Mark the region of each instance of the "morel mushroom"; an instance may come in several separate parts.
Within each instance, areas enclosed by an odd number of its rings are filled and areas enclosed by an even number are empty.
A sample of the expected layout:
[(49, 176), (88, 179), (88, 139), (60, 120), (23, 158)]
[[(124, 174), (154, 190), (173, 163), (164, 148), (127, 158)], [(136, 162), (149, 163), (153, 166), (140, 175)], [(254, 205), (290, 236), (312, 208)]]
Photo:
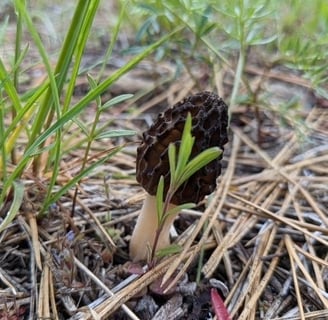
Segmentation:
[[(161, 176), (164, 176), (164, 198), (169, 188), (170, 180), (170, 170), (168, 152), (169, 145), (173, 143), (179, 148), (185, 123), (188, 113), (192, 116), (192, 128), (191, 133), (195, 139), (190, 158), (192, 159), (204, 150), (213, 147), (218, 147), (223, 150), (223, 146), (227, 143), (228, 107), (220, 97), (213, 93), (203, 92), (191, 96), (176, 104), (159, 116), (147, 131), (143, 133), (143, 141), (137, 150), (136, 171), (136, 179), (148, 193), (143, 205), (130, 241), (130, 256), (133, 261), (139, 261), (147, 259), (147, 254), (154, 241), (158, 224), (156, 210), (156, 197), (157, 187)], [(172, 197), (170, 206), (174, 206), (189, 202), (198, 204), (207, 195), (213, 192), (216, 186), (216, 181), (221, 172), (222, 153), (219, 157), (209, 163), (191, 176), (186, 182), (182, 184)], [(170, 245), (169, 230), (176, 216), (168, 216), (159, 236), (156, 249), (162, 249)]]

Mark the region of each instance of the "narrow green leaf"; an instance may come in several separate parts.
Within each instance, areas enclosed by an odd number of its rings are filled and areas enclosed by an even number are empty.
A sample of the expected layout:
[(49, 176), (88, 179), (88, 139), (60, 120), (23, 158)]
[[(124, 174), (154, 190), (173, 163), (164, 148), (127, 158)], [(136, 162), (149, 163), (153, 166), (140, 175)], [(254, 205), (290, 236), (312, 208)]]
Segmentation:
[(6, 149), (3, 142), (2, 144), (1, 141), (4, 141), (5, 122), (5, 113), (3, 109), (4, 108), (0, 108), (0, 174), (1, 176), (4, 181), (6, 180), (7, 172), (7, 166), (2, 164), (6, 164), (7, 162), (7, 155)]
[(7, 16), (2, 17), (2, 20), (0, 26), (0, 45), (3, 45), (5, 36), (6, 34), (9, 23), (8, 24), (9, 20), (9, 15), (5, 15)]
[(51, 144), (45, 146), (39, 149), (36, 149), (34, 153), (30, 155), (33, 156), (38, 155), (48, 151), (52, 149), (53, 149), (53, 148), (55, 145), (55, 143), (51, 143)]
[(63, 44), (56, 68), (57, 73), (61, 75), (60, 83), (66, 80), (68, 67), (70, 66), (74, 54), (74, 62), (73, 67), (69, 74), (69, 82), (65, 96), (65, 100), (63, 106), (63, 114), (67, 111), (71, 102), (79, 73), (83, 55), (90, 32), (91, 27), (99, 4), (99, 0), (94, 1), (79, 1), (76, 7), (73, 18)]
[(76, 123), (83, 133), (88, 137), (89, 137), (89, 132), (88, 128), (85, 124), (84, 122), (77, 118), (73, 119), (73, 122)]
[(72, 178), (69, 182), (56, 192), (53, 196), (49, 198), (49, 200), (45, 202), (40, 214), (44, 214), (45, 210), (47, 210), (49, 206), (57, 201), (70, 189), (83, 178), (91, 172), (96, 168), (102, 164), (115, 154), (121, 150), (124, 146), (119, 146), (114, 148), (110, 151), (108, 153), (106, 156), (93, 163), (88, 167), (86, 168), (77, 175)]
[(275, 35), (265, 38), (253, 39), (249, 41), (249, 44), (254, 46), (255, 45), (262, 45), (270, 43), (276, 40), (278, 36), (276, 35)]
[(21, 108), (22, 110), (22, 106), (20, 100), (19, 95), (13, 83), (10, 78), (10, 76), (7, 72), (3, 63), (1, 59), (0, 60), (0, 78), (1, 82), (0, 85), (4, 87), (7, 93), (11, 100), (16, 111), (17, 113)]
[(176, 215), (177, 214), (183, 210), (186, 209), (190, 209), (195, 207), (197, 205), (194, 203), (186, 203), (179, 205), (175, 207), (174, 207), (165, 213), (165, 219), (168, 216)]
[(113, 98), (108, 101), (100, 108), (101, 110), (102, 111), (107, 109), (114, 105), (124, 101), (133, 97), (133, 94), (123, 94), (118, 96), (114, 98)]
[(108, 62), (112, 54), (113, 50), (117, 43), (117, 39), (121, 36), (121, 24), (125, 21), (124, 18), (126, 13), (126, 9), (131, 4), (127, 1), (121, 1), (120, 4), (120, 11), (117, 19), (114, 19), (118, 21), (117, 22), (114, 27), (110, 36), (111, 41), (106, 51), (106, 53), (103, 60), (102, 65), (98, 74), (98, 83), (103, 77), (103, 75), (108, 66)]
[(221, 148), (216, 147), (212, 147), (202, 152), (190, 161), (185, 168), (184, 172), (181, 176), (181, 183), (185, 182), (188, 179), (196, 172), (218, 157), (222, 152)]
[[(97, 86), (97, 84), (94, 78), (89, 74), (87, 74), (87, 78), (91, 89), (95, 89)], [(101, 99), (100, 95), (95, 98), (97, 106), (97, 108), (101, 108)]]
[(96, 139), (114, 138), (118, 137), (131, 136), (135, 135), (137, 133), (133, 130), (111, 130), (109, 131), (103, 132), (98, 134), (95, 138)]
[(37, 48), (44, 64), (50, 82), (50, 86), (45, 98), (39, 108), (38, 112), (32, 125), (31, 138), (29, 142), (34, 140), (41, 131), (45, 123), (45, 119), (48, 117), (49, 121), (55, 110), (59, 116), (60, 110), (59, 90), (58, 84), (56, 81), (55, 74), (60, 76), (59, 72), (54, 72), (51, 66), (51, 64), (43, 43), (34, 23), (31, 16), (30, 16), (24, 1), (14, 0), (15, 8), (21, 17), (24, 21), (27, 29)]
[[(33, 94), (29, 99), (22, 109), (17, 113), (15, 117), (10, 124), (5, 132), (2, 141), (0, 138), (0, 147), (1, 147), (6, 143), (6, 139), (10, 136), (19, 125), (19, 122), (23, 120), (22, 119), (28, 115), (30, 109), (36, 107), (36, 102), (44, 92), (50, 84), (47, 81), (45, 84), (40, 86)], [(27, 118), (22, 121), (28, 122), (29, 118)], [(8, 154), (11, 150), (12, 149), (7, 150)]]
[(172, 244), (164, 248), (157, 251), (156, 252), (156, 257), (160, 258), (165, 257), (169, 255), (178, 253), (182, 251), (182, 246), (181, 246), (177, 244)]
[(172, 142), (170, 145), (169, 143), (168, 154), (169, 161), (170, 173), (170, 183), (172, 184), (176, 177), (176, 147)]
[(162, 220), (163, 214), (163, 207), (164, 189), (164, 178), (165, 177), (161, 176), (157, 187), (156, 196), (157, 221), (159, 226)]
[(176, 168), (176, 178), (180, 177), (182, 174), (184, 170), (184, 168), (188, 161), (191, 153), (194, 141), (194, 137), (191, 136), (191, 129), (192, 121), (190, 113), (188, 113), (187, 118), (185, 123), (178, 154), (178, 156)]
[(4, 230), (11, 222), (15, 217), (16, 215), (19, 210), (23, 200), (24, 192), (24, 186), (22, 183), (18, 182), (14, 181), (16, 182), (13, 182), (13, 188), (14, 194), (13, 201), (9, 210), (6, 216), (2, 222), (0, 226), (0, 232)]

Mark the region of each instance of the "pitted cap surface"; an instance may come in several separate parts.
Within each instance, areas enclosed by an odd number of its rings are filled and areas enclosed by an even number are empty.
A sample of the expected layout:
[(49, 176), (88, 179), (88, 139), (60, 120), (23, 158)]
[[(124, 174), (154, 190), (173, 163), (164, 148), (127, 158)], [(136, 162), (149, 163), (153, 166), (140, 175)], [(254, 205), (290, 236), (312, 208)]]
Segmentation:
[[(190, 158), (191, 159), (208, 148), (216, 146), (223, 150), (225, 145), (228, 141), (227, 127), (228, 125), (228, 107), (218, 95), (208, 92), (202, 92), (191, 96), (177, 103), (171, 108), (160, 114), (148, 130), (143, 133), (143, 140), (137, 151), (136, 174), (137, 180), (150, 195), (156, 195), (157, 187), (161, 175), (164, 175), (164, 199), (169, 187), (170, 179), (170, 175), (168, 155), (168, 147), (170, 143), (174, 143), (179, 148), (187, 114), (190, 113), (192, 117), (192, 135), (196, 138)], [(178, 190), (173, 197), (171, 202), (176, 205), (189, 202), (197, 203), (204, 199), (205, 196), (213, 192), (216, 186), (217, 177), (221, 174), (221, 165), (222, 153), (221, 156), (211, 162), (190, 177)]]

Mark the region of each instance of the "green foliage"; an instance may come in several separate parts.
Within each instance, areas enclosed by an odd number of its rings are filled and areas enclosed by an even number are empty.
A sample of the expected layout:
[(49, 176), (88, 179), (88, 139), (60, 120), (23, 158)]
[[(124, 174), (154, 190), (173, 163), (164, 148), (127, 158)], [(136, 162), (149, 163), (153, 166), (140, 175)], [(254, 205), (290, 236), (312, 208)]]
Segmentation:
[(205, 150), (189, 161), (190, 157), (194, 143), (195, 137), (192, 136), (191, 133), (192, 122), (190, 114), (188, 114), (183, 132), (177, 160), (176, 159), (176, 147), (174, 144), (170, 144), (169, 148), (169, 152), (170, 172), (171, 176), (169, 192), (175, 193), (180, 186), (186, 181), (196, 172), (218, 157), (222, 153), (221, 149), (217, 147), (213, 147)]
[(328, 4), (325, 0), (311, 1), (289, 0), (285, 5), (285, 14), (282, 18), (282, 23), (279, 27), (279, 37), (278, 46), (280, 54), (280, 60), (291, 68), (299, 70), (303, 72), (305, 77), (311, 81), (313, 86), (318, 92), (326, 98), (328, 98), (328, 92), (325, 85), (328, 78), (328, 36), (327, 32), (328, 24)]
[[(0, 208), (10, 193), (17, 194), (17, 190), (21, 190), (18, 182), (27, 171), (37, 177), (51, 176), (47, 185), (46, 196), (40, 212), (46, 212), (48, 207), (98, 166), (108, 160), (112, 155), (121, 150), (122, 145), (118, 145), (90, 164), (89, 162), (91, 146), (95, 140), (116, 138), (134, 134), (132, 130), (123, 130), (100, 127), (99, 121), (101, 114), (118, 103), (123, 102), (132, 95), (122, 95), (102, 104), (100, 98), (102, 94), (122, 76), (128, 72), (176, 33), (177, 29), (160, 38), (142, 50), (124, 65), (109, 76), (104, 78), (101, 71), (97, 80), (89, 76), (89, 91), (81, 98), (73, 100), (74, 90), (81, 71), (81, 63), (87, 44), (90, 39), (91, 28), (99, 8), (99, 0), (81, 0), (75, 3), (75, 9), (68, 26), (67, 31), (57, 57), (47, 51), (46, 46), (34, 18), (32, 10), (26, 5), (25, 1), (13, 0), (12, 5), (17, 17), (16, 22), (15, 56), (11, 61), (10, 67), (0, 56), (0, 175), (2, 183), (0, 190)], [(70, 141), (69, 128), (76, 124), (85, 138), (86, 148), (80, 173), (63, 186), (57, 187), (60, 164), (70, 150), (80, 147), (80, 142), (63, 147), (64, 141)], [(32, 45), (36, 50), (41, 60), (37, 62), (46, 70), (46, 78), (42, 83), (28, 89), (23, 94), (20, 88), (26, 66), (31, 66), (25, 59)], [(104, 57), (102, 71), (110, 57), (118, 35), (126, 7), (123, 4), (118, 20), (113, 28), (110, 46)], [(96, 104), (95, 118), (91, 125), (85, 125), (80, 119), (83, 112), (89, 107), (91, 102)], [(0, 27), (0, 42), (4, 37), (7, 30), (8, 18)], [(22, 35), (22, 29), (29, 37), (30, 45), (25, 44)], [(23, 148), (23, 152), (18, 152), (18, 143), (23, 139), (27, 142), (23, 144), (19, 143), (19, 148)], [(15, 210), (11, 210), (10, 219), (13, 219)]]
[(156, 252), (156, 256), (157, 258), (161, 258), (178, 253), (182, 251), (182, 247), (176, 244), (172, 244), (164, 248), (157, 251)]
[[(190, 113), (188, 113), (183, 132), (179, 149), (178, 156), (175, 144), (173, 143), (170, 144), (168, 153), (170, 168), (170, 185), (164, 199), (164, 178), (161, 176), (158, 186), (156, 196), (156, 203), (158, 227), (155, 240), (152, 249), (152, 259), (153, 261), (156, 251), (158, 238), (168, 217), (177, 215), (182, 209), (190, 209), (196, 205), (193, 203), (187, 203), (179, 205), (169, 209), (169, 205), (173, 196), (182, 184), (186, 182), (192, 175), (218, 157), (219, 157), (222, 151), (219, 147), (212, 147), (203, 151), (192, 159), (190, 159), (191, 152), (194, 144), (195, 137), (193, 137), (191, 133), (192, 127), (192, 121)], [(161, 255), (165, 252), (171, 252), (169, 247), (168, 250), (161, 251)], [(176, 251), (176, 248), (171, 249)]]
[(6, 216), (0, 225), (0, 232), (4, 230), (10, 223), (15, 217), (19, 210), (23, 201), (24, 192), (24, 188), (23, 184), (18, 182), (14, 182), (13, 185), (13, 199), (9, 209), (6, 215)]
[(256, 47), (261, 46), (261, 54), (257, 57), (266, 65), (274, 60), (291, 68), (303, 72), (305, 77), (310, 80), (317, 92), (327, 97), (328, 92), (324, 85), (327, 81), (328, 53), (328, 38), (327, 34), (328, 24), (328, 5), (326, 0), (307, 1), (297, 0), (290, 0), (282, 2), (271, 0), (211, 0), (207, 1), (197, 0), (170, 0), (166, 1), (152, 0), (134, 0), (135, 7), (131, 7), (136, 25), (138, 15), (141, 24), (137, 38), (140, 42), (148, 42), (178, 26), (184, 26), (189, 32), (185, 31), (170, 41), (170, 47), (166, 46), (165, 53), (161, 52), (157, 57), (165, 57), (172, 56), (189, 70), (189, 64), (193, 64), (195, 60), (216, 64), (227, 64), (231, 69), (231, 60), (238, 56), (230, 105), (232, 109), (236, 103), (240, 102), (238, 96), (240, 85), (243, 81), (244, 68), (250, 53), (250, 47)]

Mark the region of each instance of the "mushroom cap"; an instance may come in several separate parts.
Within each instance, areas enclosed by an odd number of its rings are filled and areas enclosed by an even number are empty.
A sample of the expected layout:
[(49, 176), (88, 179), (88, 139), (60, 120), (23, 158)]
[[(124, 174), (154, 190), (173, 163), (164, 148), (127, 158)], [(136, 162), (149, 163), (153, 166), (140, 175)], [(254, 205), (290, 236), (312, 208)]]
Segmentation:
[[(227, 125), (228, 127), (228, 107), (218, 95), (210, 92), (203, 92), (190, 96), (177, 103), (171, 108), (160, 114), (148, 130), (143, 133), (143, 141), (137, 150), (136, 171), (136, 179), (150, 195), (155, 195), (160, 178), (163, 174), (164, 180), (164, 199), (170, 184), (170, 172), (168, 154), (168, 147), (170, 143), (174, 143), (179, 148), (185, 123), (188, 113), (192, 115), (192, 134), (195, 138), (190, 160), (206, 149), (216, 146), (223, 150), (223, 146), (228, 142)], [(213, 192), (216, 186), (216, 181), (221, 172), (221, 165), (222, 153), (220, 156), (195, 173), (177, 190), (170, 202), (177, 205), (189, 202), (197, 203), (204, 199), (205, 196)]]

